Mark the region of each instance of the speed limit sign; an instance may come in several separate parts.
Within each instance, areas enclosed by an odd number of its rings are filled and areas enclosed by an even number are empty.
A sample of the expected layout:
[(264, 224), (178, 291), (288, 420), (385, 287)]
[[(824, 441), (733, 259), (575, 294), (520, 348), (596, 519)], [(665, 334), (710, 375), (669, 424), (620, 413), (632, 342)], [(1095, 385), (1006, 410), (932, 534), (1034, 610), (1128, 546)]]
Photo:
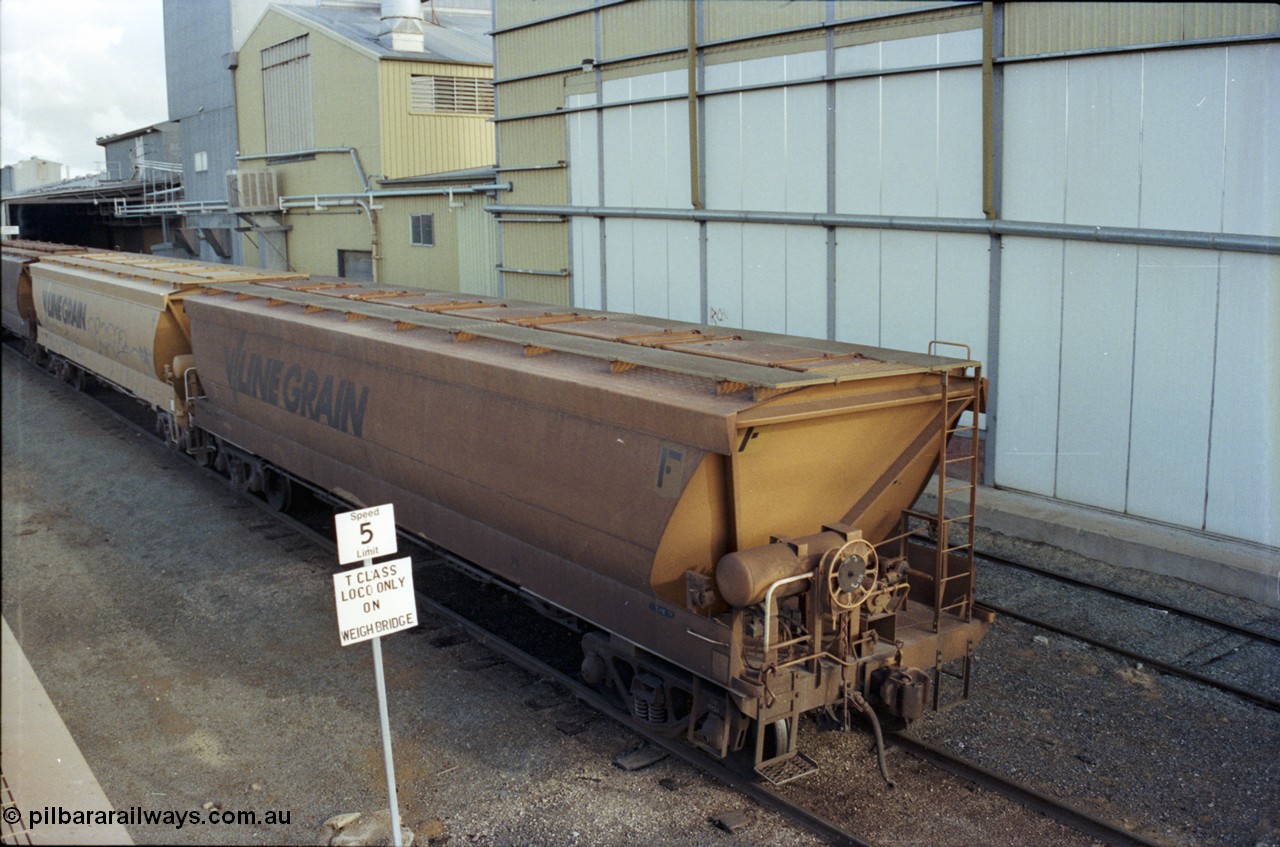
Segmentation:
[(394, 847), (401, 847), (401, 832), (381, 648), (381, 636), (417, 625), (416, 599), (413, 591), (411, 559), (406, 558), (374, 566), (372, 559), (398, 552), (393, 505), (386, 504), (335, 515), (336, 538), (340, 565), (364, 560), (364, 567), (334, 575), (333, 580), (341, 643), (345, 646), (367, 640), (371, 640), (390, 806)]
[(336, 538), (340, 565), (397, 553), (397, 543), (393, 504), (386, 504), (335, 515)]

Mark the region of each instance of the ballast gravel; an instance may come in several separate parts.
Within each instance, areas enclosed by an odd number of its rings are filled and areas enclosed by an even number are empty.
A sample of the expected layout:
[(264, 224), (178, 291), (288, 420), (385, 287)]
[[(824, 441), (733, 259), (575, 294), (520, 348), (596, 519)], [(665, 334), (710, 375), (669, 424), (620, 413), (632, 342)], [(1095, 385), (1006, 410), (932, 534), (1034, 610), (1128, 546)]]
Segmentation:
[[(387, 802), (369, 645), (339, 647), (330, 575), (337, 569), (333, 558), (150, 440), (104, 418), (89, 402), (5, 351), (3, 389), (3, 614), (115, 807), (290, 813), (287, 826), (131, 827), (137, 843), (323, 844), (338, 833), (324, 823), (343, 813), (376, 814)], [(630, 772), (614, 763), (642, 746), (638, 737), (439, 620), (424, 615), (424, 626), (383, 640), (401, 817), (419, 845), (543, 844), (808, 845), (821, 842), (671, 757)], [(923, 720), (908, 732), (1168, 845), (1280, 845), (1280, 716), (1222, 693), (1171, 678), (1096, 648), (1013, 621), (999, 620), (978, 650), (969, 701)], [(870, 735), (805, 721), (801, 747), (819, 766), (819, 773), (784, 788), (878, 843), (953, 845), (1092, 844), (1092, 840), (890, 748), (887, 761), (898, 787), (887, 787), (878, 773)], [(979, 546), (1063, 569), (1097, 573), (1275, 626), (1274, 612), (1191, 586), (988, 535)], [(1064, 613), (1124, 631), (1140, 629), (1132, 611), (1114, 612), (1081, 597)], [(1267, 656), (1241, 651), (1218, 658), (1242, 682), (1276, 673)], [(1012, 600), (1037, 590), (993, 570), (979, 573), (979, 594)]]
[[(979, 649), (971, 700), (961, 708), (919, 723), (917, 735), (1102, 817), (1120, 822), (1158, 843), (1191, 847), (1275, 847), (1280, 844), (1280, 713), (1216, 689), (1161, 672), (1136, 660), (1013, 620), (999, 620)], [(1156, 602), (1193, 610), (1269, 633), (1280, 632), (1280, 611), (1171, 578), (1113, 566), (1059, 550), (987, 533), (979, 536), (978, 548), (1151, 599), (1151, 607), (1122, 604), (1079, 589), (1061, 591), (1041, 580), (992, 565), (979, 567), (978, 596), (1121, 643), (1132, 651), (1222, 677), (1237, 686), (1277, 696), (1280, 691), (1280, 651), (1200, 624), (1167, 620), (1173, 616), (1154, 610)], [(1230, 657), (1230, 667), (1223, 673), (1214, 657)]]
[[(39, 373), (5, 349), (3, 367), (3, 614), (114, 807), (289, 815), (287, 825), (130, 826), (134, 842), (154, 844), (320, 844), (338, 834), (324, 823), (339, 814), (385, 810), (388, 802), (370, 645), (339, 647), (331, 574), (339, 568), (328, 554), (155, 443), (104, 417), (89, 401)], [(625, 771), (612, 762), (640, 745), (638, 737), (426, 615), (423, 627), (383, 639), (383, 649), (401, 817), (419, 845), (632, 845), (815, 845), (821, 842), (669, 757), (641, 770)], [(715, 817), (741, 810), (748, 822), (731, 834), (716, 826)]]

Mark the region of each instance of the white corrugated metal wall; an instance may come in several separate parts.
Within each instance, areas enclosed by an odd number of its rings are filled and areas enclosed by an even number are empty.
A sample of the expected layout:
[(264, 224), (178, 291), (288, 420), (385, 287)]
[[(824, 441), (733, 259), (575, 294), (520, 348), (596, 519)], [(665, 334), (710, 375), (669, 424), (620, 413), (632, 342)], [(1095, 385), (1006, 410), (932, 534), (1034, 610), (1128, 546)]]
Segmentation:
[[(1280, 258), (1274, 255), (1005, 237), (1003, 255), (999, 365), (1002, 406), (996, 462), (998, 484), (1229, 536), (1280, 545), (1280, 381), (1277, 370), (1280, 315)], [(1059, 223), (1273, 236), (1280, 234), (1280, 170), (1275, 123), (1280, 112), (1280, 45), (1247, 43), (1163, 52), (1086, 56), (1010, 65), (1005, 72), (1005, 217)]]
[[(933, 338), (963, 338), (979, 357), (986, 354), (988, 236), (975, 234), (840, 229), (835, 244), (835, 290), (829, 285), (827, 235), (823, 226), (713, 222), (706, 225), (705, 316), (699, 286), (699, 226), (697, 222), (577, 217), (573, 219), (575, 302), (579, 305), (800, 335), (835, 338), (922, 351)], [(820, 214), (828, 211), (828, 185), (834, 185), (836, 214), (981, 218), (981, 70), (972, 67), (845, 80), (835, 84), (834, 173), (828, 174), (826, 88), (818, 83), (743, 91), (741, 87), (822, 78), (828, 61), (822, 51), (712, 64), (705, 73), (706, 208)], [(683, 100), (627, 105), (634, 100), (687, 93), (687, 73), (673, 71), (604, 81), (600, 102), (618, 107), (567, 116), (571, 205), (687, 209), (690, 180), (687, 107)], [(891, 70), (981, 59), (981, 32), (967, 31), (834, 50), (836, 73)], [(568, 96), (569, 108), (597, 105), (595, 94)], [(605, 227), (604, 254), (600, 250), (600, 227)]]
[[(922, 350), (934, 337), (967, 341), (998, 375), (994, 481), (998, 485), (1268, 545), (1280, 543), (1280, 257), (1271, 253), (1004, 235), (994, 264), (987, 234), (805, 224), (667, 220), (625, 215), (572, 216), (573, 299), (577, 305)], [(1164, 49), (1026, 58), (1003, 66), (1002, 219), (1027, 223), (1280, 237), (1279, 46), (1272, 38)], [(982, 220), (982, 30), (965, 30), (819, 51), (707, 64), (704, 71), (705, 201), (708, 210)], [(567, 96), (565, 107), (609, 106), (566, 116), (570, 206), (689, 210), (688, 112), (684, 100), (634, 101), (687, 93), (687, 73), (670, 71), (603, 80), (598, 93)]]

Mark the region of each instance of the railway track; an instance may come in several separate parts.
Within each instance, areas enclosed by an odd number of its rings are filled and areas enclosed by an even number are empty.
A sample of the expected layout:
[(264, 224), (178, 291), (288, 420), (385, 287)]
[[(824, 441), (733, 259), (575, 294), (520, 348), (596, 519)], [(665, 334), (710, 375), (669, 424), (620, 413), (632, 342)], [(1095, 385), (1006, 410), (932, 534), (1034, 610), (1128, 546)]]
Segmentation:
[(1176, 614), (1184, 618), (1213, 626), (1225, 631), (1246, 637), (1275, 646), (1280, 646), (1280, 635), (1246, 626), (1198, 611), (1172, 605), (1157, 599), (1138, 595), (1021, 562), (987, 552), (979, 552), (978, 556), (980, 560), (1044, 577), (1060, 583), (1091, 590), (1101, 594), (1144, 605), (1159, 612)]
[[(989, 586), (992, 566), (1022, 575), (1006, 593), (1015, 595), (1010, 600), (994, 599), (989, 588), (979, 602), (1003, 617), (1018, 620), (1049, 632), (1069, 637), (1114, 653), (1161, 672), (1186, 679), (1232, 694), (1268, 710), (1280, 712), (1280, 680), (1254, 680), (1252, 685), (1242, 685), (1226, 677), (1231, 671), (1212, 672), (1223, 659), (1248, 651), (1262, 654), (1263, 660), (1254, 664), (1258, 667), (1280, 667), (1280, 639), (1272, 633), (1143, 596), (1082, 580), (991, 554), (978, 553), (980, 567), (984, 569), (978, 584)], [(1124, 631), (1128, 644), (1092, 623), (1091, 615), (1073, 615), (1069, 592), (1090, 592), (1100, 602), (1119, 604), (1124, 611), (1106, 618), (1146, 622), (1146, 627), (1131, 626)], [(1178, 657), (1157, 651), (1179, 646), (1184, 655)], [(1145, 632), (1141, 645), (1132, 642), (1135, 633)], [(1027, 578), (1038, 581), (1035, 586), (1026, 585)]]
[[(555, 661), (564, 651), (554, 651), (548, 656), (534, 644), (524, 644), (495, 633), (490, 624), (476, 620), (454, 607), (492, 608), (490, 603), (449, 604), (419, 589), (418, 602), (478, 643), (526, 671), (557, 684), (581, 702), (639, 735), (646, 743), (663, 750), (834, 845), (874, 845), (841, 822), (788, 799), (750, 774), (707, 758), (685, 744), (650, 731), (644, 724), (632, 720), (629, 713), (578, 680), (576, 672)], [(1150, 841), (1121, 826), (1053, 798), (1025, 784), (980, 767), (945, 750), (897, 732), (891, 736), (891, 744), (955, 776), (993, 792), (1107, 844), (1140, 847), (1160, 847), (1160, 842)], [(506, 592), (519, 606), (519, 591), (500, 582), (444, 551), (438, 550), (409, 535), (402, 536), (411, 550), (401, 549), (415, 556), (415, 570), (432, 570), (437, 577), (440, 567), (446, 567), (468, 579), (476, 579)], [(536, 601), (523, 609), (506, 607), (492, 617), (505, 621), (507, 630), (525, 635), (524, 641), (539, 642), (542, 636), (530, 633), (535, 627), (532, 622), (512, 620), (521, 610), (530, 615), (538, 615)], [(319, 528), (283, 514), (280, 519), (320, 544), (332, 547), (332, 539)], [(424, 578), (415, 585), (428, 584)]]
[(1069, 804), (1064, 803), (1023, 783), (974, 764), (942, 748), (900, 733), (892, 736), (892, 743), (899, 746), (913, 755), (963, 779), (1016, 801), (1069, 827), (1109, 845), (1132, 845), (1136, 847), (1161, 847), (1161, 842), (1151, 841), (1121, 826)]
[[(632, 720), (629, 713), (581, 682), (573, 672), (554, 660), (565, 653), (559, 650), (548, 656), (534, 644), (523, 644), (495, 633), (491, 625), (477, 620), (420, 588), (417, 592), (419, 603), (484, 647), (529, 672), (560, 686), (576, 699), (640, 736), (647, 744), (659, 748), (799, 826), (833, 844), (854, 847), (874, 845), (840, 822), (792, 801), (756, 779), (756, 775), (710, 760), (685, 744), (650, 731), (645, 724)], [(1159, 842), (1148, 840), (1118, 825), (1050, 797), (1018, 781), (999, 775), (901, 732), (891, 736), (894, 746), (951, 774), (1007, 798), (1106, 844), (1140, 847), (1161, 847)], [(414, 556), (415, 572), (431, 570), (436, 577), (443, 566), (468, 579), (478, 579), (507, 593), (514, 601), (521, 596), (518, 590), (505, 585), (446, 552), (432, 547), (412, 536), (402, 535), (409, 548), (400, 551)], [(523, 634), (528, 642), (540, 642), (539, 634), (530, 635), (532, 623), (512, 620), (519, 613), (538, 615), (536, 602), (523, 609), (506, 607), (492, 616), (505, 621), (507, 630)], [(279, 519), (322, 545), (333, 546), (332, 538), (318, 527), (283, 514)], [(491, 603), (463, 603), (463, 607), (492, 609)], [(427, 584), (427, 579), (415, 579), (415, 585)]]
[[(576, 678), (576, 662), (566, 663), (564, 644), (548, 646), (546, 624), (547, 616), (539, 601), (416, 537), (402, 532), (399, 555), (409, 555), (414, 561), (416, 593), (420, 608), (430, 609), (434, 615), (501, 658), (568, 691), (574, 698), (636, 733), (648, 744), (659, 748), (832, 844), (850, 847), (874, 847), (871, 843), (841, 824), (791, 802), (757, 783), (754, 777), (708, 759), (686, 745), (647, 730), (645, 726), (631, 720), (630, 714)], [(272, 512), (279, 522), (318, 545), (333, 548), (330, 512), (302, 505), (303, 516)], [(509, 602), (495, 604), (493, 595), (480, 603), (466, 582), (476, 582), (475, 588), (490, 588)], [(560, 620), (553, 625), (563, 628), (574, 651), (578, 650), (573, 621)], [(489, 611), (483, 620), (464, 613), (458, 607)], [(443, 583), (444, 591), (424, 591), (422, 585)], [(443, 569), (455, 574), (459, 580), (441, 580)], [(265, 503), (250, 497), (263, 511), (271, 511)]]
[[(570, 668), (552, 658), (541, 657), (480, 622), (468, 618), (440, 598), (419, 592), (419, 602), (501, 657), (541, 677), (554, 681), (581, 701), (640, 735), (651, 745), (657, 746), (805, 829), (834, 844), (862, 845), (871, 843), (850, 829), (848, 825), (791, 801), (753, 776), (707, 759), (681, 743), (654, 734), (632, 720), (629, 714), (575, 679), (576, 661)], [(951, 773), (1096, 838), (1111, 844), (1154, 844), (1125, 829), (1058, 802), (1023, 785), (977, 767), (968, 762), (902, 735), (893, 736), (892, 744)], [(256, 497), (244, 494), (245, 500), (272, 516), (253, 525), (258, 531), (296, 533), (310, 544), (332, 546), (331, 505), (319, 502), (299, 505), (299, 515), (280, 514)], [(115, 422), (106, 425), (116, 430), (125, 427), (156, 437), (146, 420), (147, 410), (111, 391), (99, 391), (94, 397)], [(497, 580), (443, 552), (425, 547), (417, 537), (405, 536), (419, 567), (438, 570), (443, 566), (472, 578), (477, 576), (492, 585), (502, 587)], [(530, 629), (526, 624), (516, 624), (513, 629)], [(215, 475), (209, 468), (197, 468), (203, 472)], [(554, 653), (562, 659), (567, 651)], [(514, 598), (519, 592), (508, 591)]]

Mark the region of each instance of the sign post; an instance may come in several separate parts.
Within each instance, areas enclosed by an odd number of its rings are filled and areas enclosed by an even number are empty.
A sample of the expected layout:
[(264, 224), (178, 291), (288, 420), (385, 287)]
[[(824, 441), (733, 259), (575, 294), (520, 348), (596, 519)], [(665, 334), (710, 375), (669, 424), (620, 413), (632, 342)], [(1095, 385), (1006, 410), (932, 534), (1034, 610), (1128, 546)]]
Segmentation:
[(418, 623), (410, 558), (403, 558), (375, 565), (372, 558), (398, 552), (393, 506), (389, 504), (334, 515), (340, 565), (363, 560), (363, 567), (335, 574), (333, 580), (341, 645), (346, 646), (371, 639), (389, 796), (393, 845), (402, 847), (402, 843), (381, 648), (381, 636), (413, 627)]

